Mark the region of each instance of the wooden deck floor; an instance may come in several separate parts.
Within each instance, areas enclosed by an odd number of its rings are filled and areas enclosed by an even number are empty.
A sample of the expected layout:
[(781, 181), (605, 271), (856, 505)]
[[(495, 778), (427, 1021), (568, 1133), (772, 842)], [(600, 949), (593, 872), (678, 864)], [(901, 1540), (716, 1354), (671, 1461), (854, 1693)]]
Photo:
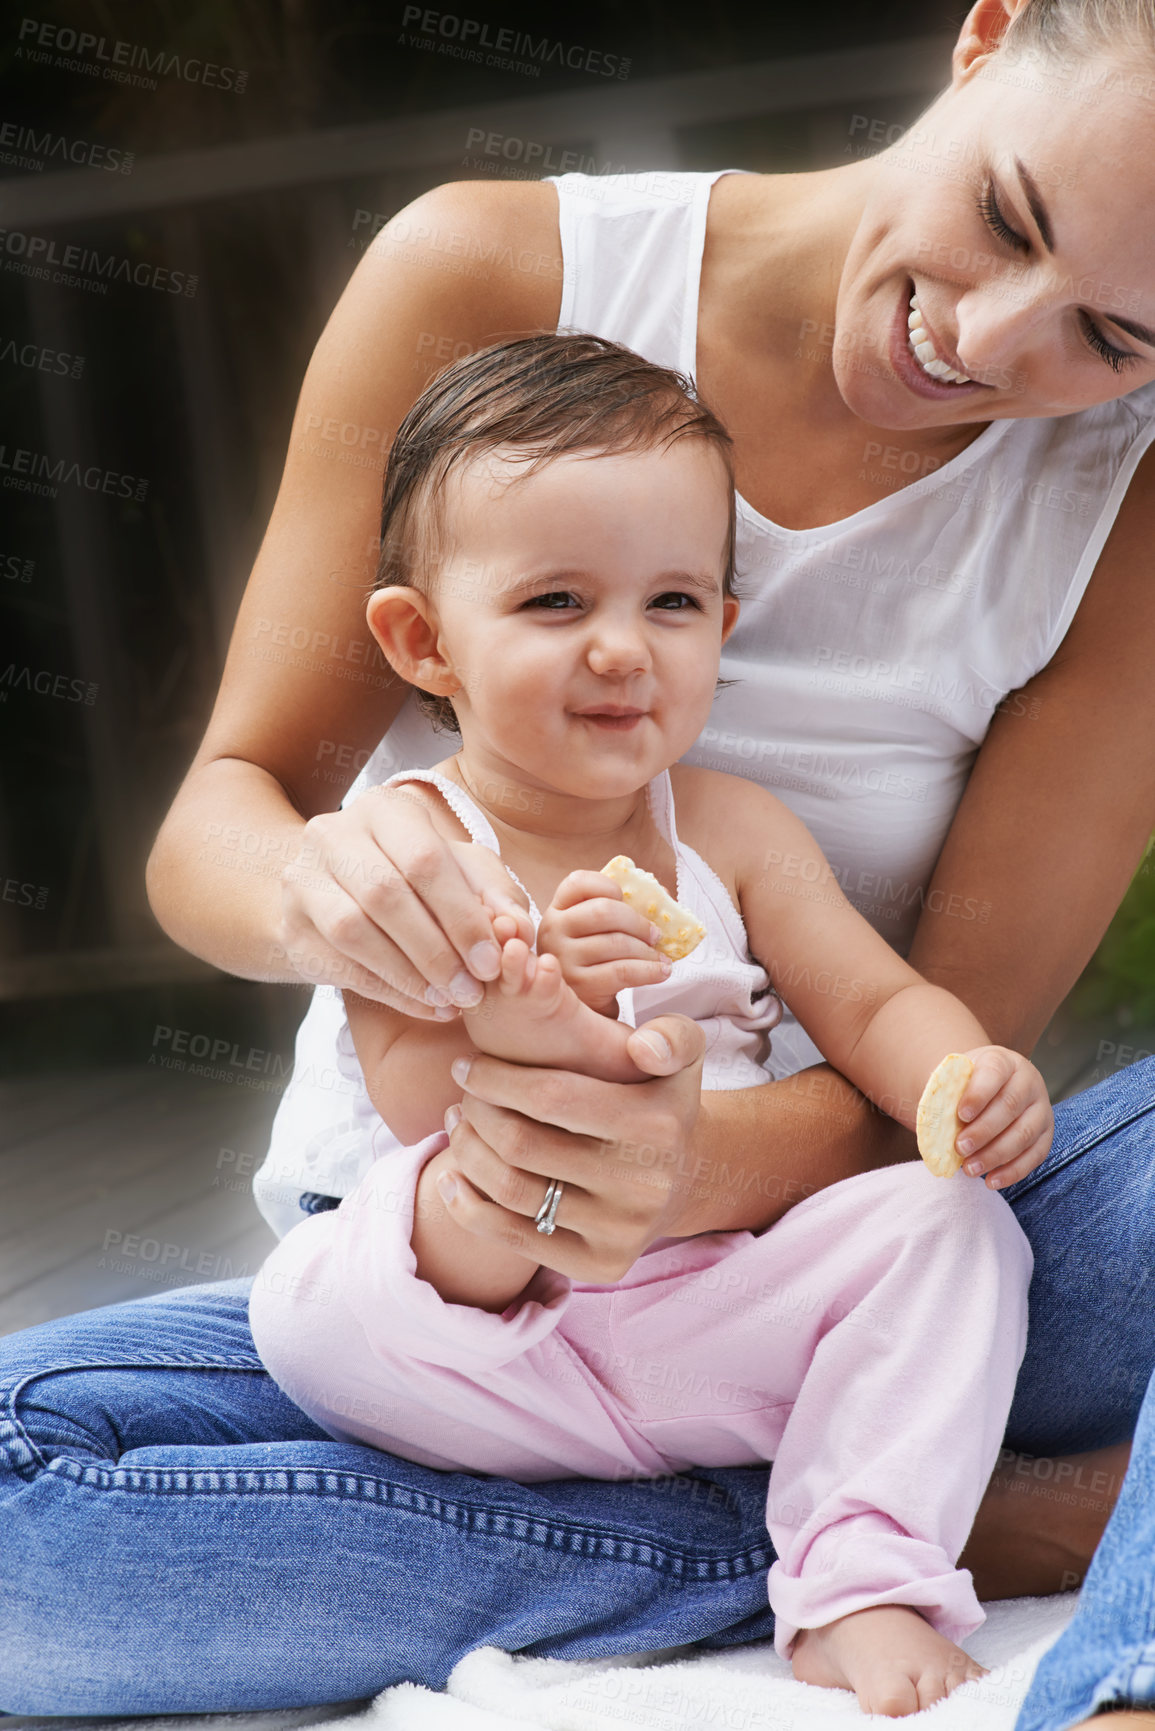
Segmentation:
[(251, 1199), (251, 1176), (237, 1177), (237, 1155), (244, 1154), (243, 1170), (250, 1174), (263, 1155), (278, 1096), (140, 1066), (0, 1081), (0, 1335), (65, 1314), (178, 1286), (254, 1272), (275, 1240)]
[[(252, 1200), (250, 1175), (263, 1156), (278, 1096), (138, 1065), (0, 1081), (0, 1335), (76, 1311), (160, 1290), (255, 1272), (274, 1241)], [(1155, 1049), (1155, 1031), (1066, 1021), (1060, 1014), (1035, 1053), (1056, 1101), (1088, 1086), (1113, 1069), (1117, 1056), (1103, 1046), (1126, 1042), (1135, 1054)]]

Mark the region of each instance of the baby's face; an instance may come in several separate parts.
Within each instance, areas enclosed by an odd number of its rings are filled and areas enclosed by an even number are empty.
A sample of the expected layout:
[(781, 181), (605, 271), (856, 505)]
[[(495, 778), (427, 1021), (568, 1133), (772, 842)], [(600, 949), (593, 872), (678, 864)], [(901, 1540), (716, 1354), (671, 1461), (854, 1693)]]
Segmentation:
[(542, 787), (583, 798), (610, 798), (635, 790), (688, 751), (708, 718), (718, 673), (720, 646), (737, 618), (738, 603), (722, 594), (731, 487), (721, 456), (702, 441), (686, 437), (665, 451), (562, 456), (529, 475), (517, 463), (491, 456), (451, 477), (443, 504), (449, 551), (430, 589), (446, 655), (461, 685), (452, 695), (470, 756)]

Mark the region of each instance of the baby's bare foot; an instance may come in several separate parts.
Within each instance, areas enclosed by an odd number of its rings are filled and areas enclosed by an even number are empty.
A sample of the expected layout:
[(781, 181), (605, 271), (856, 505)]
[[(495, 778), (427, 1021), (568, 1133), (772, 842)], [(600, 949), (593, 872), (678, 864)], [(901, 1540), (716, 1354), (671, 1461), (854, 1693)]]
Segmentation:
[(879, 1606), (852, 1613), (825, 1626), (800, 1631), (792, 1649), (792, 1666), (796, 1679), (820, 1686), (853, 1689), (863, 1712), (895, 1717), (915, 1713), (950, 1694), (960, 1683), (988, 1674), (967, 1653), (941, 1635), (914, 1609), (902, 1606)]
[(627, 1042), (634, 1030), (584, 1005), (565, 981), (558, 960), (552, 955), (536, 956), (521, 939), (512, 939), (503, 945), (501, 976), (487, 985), (478, 1008), (462, 1013), (472, 1042), (484, 1053), (519, 1063), (574, 1071), (609, 1082), (627, 1082), (647, 1079), (627, 1054)]

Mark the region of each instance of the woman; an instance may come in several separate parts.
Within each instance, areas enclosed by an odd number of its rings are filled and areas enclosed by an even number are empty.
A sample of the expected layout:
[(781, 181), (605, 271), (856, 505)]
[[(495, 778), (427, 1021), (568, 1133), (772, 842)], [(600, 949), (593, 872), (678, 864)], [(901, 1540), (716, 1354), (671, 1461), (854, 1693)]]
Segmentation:
[[(686, 360), (736, 441), (745, 604), (700, 760), (761, 775), (805, 816), (857, 902), (926, 975), (951, 985), (999, 1042), (1028, 1052), (1097, 944), (1145, 845), (1155, 793), (1151, 682), (1155, 597), (1144, 567), (1155, 511), (1150, 383), (1155, 379), (1155, 254), (1143, 216), (1155, 199), (1148, 110), (1155, 55), (1148, 8), (1120, 0), (1087, 29), (1077, 0), (979, 0), (962, 29), (950, 88), (909, 137), (880, 157), (809, 177), (686, 176), (436, 189), (382, 230), (335, 311), (306, 375), (281, 493), (243, 602), (214, 718), (149, 862), (152, 905), (178, 942), (242, 977), (337, 985), (444, 1015), (494, 972), (489, 913), (512, 888), (441, 846), (402, 794), (366, 794), (334, 814), (330, 767), (368, 761), (364, 781), (444, 753), (375, 662), (361, 613), (374, 562), (379, 475), (334, 455), (380, 450), (443, 354), (582, 319), (657, 360)], [(439, 1685), (460, 1654), (479, 1644), (573, 1657), (766, 1635), (763, 1472), (735, 1468), (658, 1482), (530, 1486), (438, 1473), (324, 1438), (262, 1375), (247, 1332), (242, 1282), (69, 1318), (2, 1343), (8, 1402), (2, 1706), (26, 1712), (144, 1712), (300, 1704), (364, 1695), (404, 1676)], [(775, 1086), (698, 1100), (700, 1034), (670, 1017), (653, 1081), (629, 1089), (477, 1059), (459, 1128), (458, 1219), (579, 1280), (615, 1281), (657, 1236), (769, 1224), (809, 1188), (912, 1155), (906, 1136), (813, 1059), (796, 1027), (777, 1042)], [(1152, 1259), (1153, 1063), (1061, 1106), (1052, 1156), (1010, 1199), (1036, 1251), (1031, 1334), (1008, 1434), (1010, 1449), (963, 1557), (985, 1597), (1057, 1589), (1080, 1578), (1102, 1530), (1150, 1369), (1152, 1322), (1137, 1275)], [(259, 834), (268, 876), (231, 870), (228, 830)], [(553, 1237), (534, 1231), (545, 1181), (565, 1186)], [(298, 1146), (315, 1100), (299, 1078), (290, 1108)], [(1022, 1496), (1054, 1480), (1090, 1487), (1090, 1497)], [(301, 1215), (298, 1176), (282, 1228)]]

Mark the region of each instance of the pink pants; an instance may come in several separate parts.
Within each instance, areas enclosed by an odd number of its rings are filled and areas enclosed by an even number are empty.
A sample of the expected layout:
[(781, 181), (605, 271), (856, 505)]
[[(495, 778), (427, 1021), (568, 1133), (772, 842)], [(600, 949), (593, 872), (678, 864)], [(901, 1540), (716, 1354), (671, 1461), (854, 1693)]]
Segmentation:
[(969, 1572), (955, 1568), (997, 1456), (1025, 1343), (1031, 1251), (1006, 1200), (964, 1174), (945, 1182), (914, 1162), (859, 1175), (804, 1199), (762, 1235), (740, 1231), (658, 1241), (615, 1287), (582, 1286), (541, 1268), (520, 1300), (500, 1315), (448, 1303), (416, 1275), (410, 1241), (416, 1176), (447, 1139), (441, 1134), (378, 1162), (338, 1210), (304, 1219), (274, 1249), (254, 1285), (250, 1314), (257, 1348), (271, 1375), (300, 1407), (336, 1438), (371, 1444), (433, 1468), (498, 1474), (526, 1482), (576, 1476), (612, 1479), (655, 1476), (696, 1466), (773, 1463), (766, 1522), (777, 1557), (767, 1577), (779, 1655), (788, 1658), (795, 1633), (869, 1606), (914, 1605), (947, 1638), (960, 1641), (984, 1620)]

